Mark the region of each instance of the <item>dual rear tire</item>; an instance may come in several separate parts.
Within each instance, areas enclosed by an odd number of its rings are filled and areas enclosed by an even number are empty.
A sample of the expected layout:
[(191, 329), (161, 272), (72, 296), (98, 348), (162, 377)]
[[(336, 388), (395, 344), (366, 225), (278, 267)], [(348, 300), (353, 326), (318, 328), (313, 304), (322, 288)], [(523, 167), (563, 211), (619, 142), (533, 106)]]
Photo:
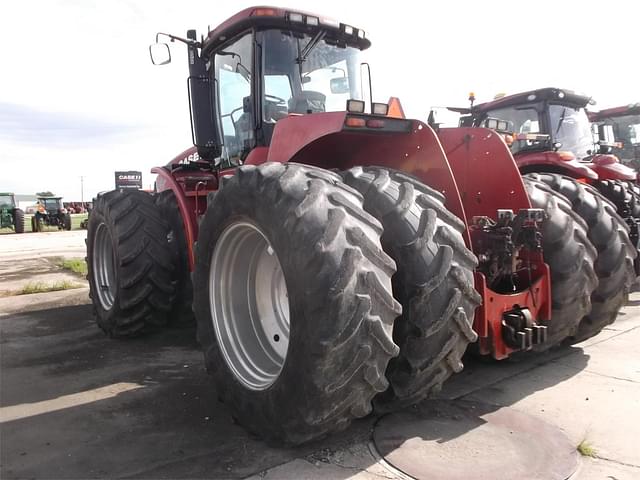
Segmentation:
[(636, 277), (634, 266), (637, 252), (629, 237), (629, 229), (622, 218), (617, 214), (615, 206), (606, 199), (594, 188), (569, 177), (557, 174), (543, 173), (539, 174), (528, 174), (525, 180), (544, 183), (550, 189), (560, 194), (570, 202), (572, 210), (584, 221), (589, 242), (595, 247), (596, 252), (594, 268), (598, 283), (591, 295), (591, 309), (582, 316), (578, 327), (570, 337), (570, 342), (579, 342), (595, 335), (608, 325), (614, 322), (620, 309), (625, 303)]

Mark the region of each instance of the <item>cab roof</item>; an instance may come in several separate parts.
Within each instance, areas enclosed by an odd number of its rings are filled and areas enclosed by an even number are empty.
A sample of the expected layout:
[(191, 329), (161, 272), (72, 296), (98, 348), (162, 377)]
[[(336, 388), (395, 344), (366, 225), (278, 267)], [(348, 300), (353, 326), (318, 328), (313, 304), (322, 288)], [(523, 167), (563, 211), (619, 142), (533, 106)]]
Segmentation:
[(524, 105), (542, 100), (552, 101), (559, 104), (571, 106), (577, 108), (585, 107), (589, 104), (594, 104), (591, 97), (579, 94), (570, 90), (551, 87), (533, 90), (502, 97), (492, 101), (475, 105), (471, 110), (474, 112), (482, 112), (501, 108)]
[[(253, 6), (245, 9), (230, 17), (208, 33), (203, 42), (202, 51), (206, 55), (218, 46), (246, 30), (250, 28), (277, 28), (305, 33), (314, 33), (321, 29), (327, 30), (328, 37), (343, 41), (347, 44), (362, 49), (368, 48), (372, 43), (364, 37), (364, 31), (329, 18), (308, 12), (269, 6)], [(318, 20), (317, 24), (310, 24), (309, 18)], [(292, 21), (292, 14), (303, 21)], [(349, 27), (353, 33), (347, 34)]]

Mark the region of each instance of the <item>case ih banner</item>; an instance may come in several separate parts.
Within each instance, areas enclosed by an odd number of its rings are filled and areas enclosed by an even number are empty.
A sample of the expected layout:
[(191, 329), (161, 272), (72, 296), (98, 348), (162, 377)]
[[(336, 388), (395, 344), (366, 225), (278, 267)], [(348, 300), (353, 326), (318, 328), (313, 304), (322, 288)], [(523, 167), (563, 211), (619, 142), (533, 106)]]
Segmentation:
[(115, 186), (116, 190), (125, 189), (142, 189), (142, 175), (140, 171), (115, 171)]

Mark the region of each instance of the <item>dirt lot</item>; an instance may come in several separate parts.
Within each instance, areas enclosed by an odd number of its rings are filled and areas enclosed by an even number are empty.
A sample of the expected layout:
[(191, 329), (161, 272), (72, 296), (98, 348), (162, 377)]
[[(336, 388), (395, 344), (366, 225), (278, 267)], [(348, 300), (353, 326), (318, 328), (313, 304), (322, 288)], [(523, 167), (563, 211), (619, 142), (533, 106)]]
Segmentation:
[[(93, 322), (86, 288), (66, 291), (0, 298), (0, 478), (234, 478), (329, 478), (340, 479), (407, 478), (381, 461), (369, 443), (376, 420), (373, 416), (354, 423), (347, 431), (298, 449), (277, 448), (252, 437), (236, 424), (219, 400), (202, 365), (202, 358), (192, 329), (173, 329), (145, 340), (116, 341), (106, 338)], [(469, 360), (465, 370), (450, 382), (441, 397), (484, 402), (496, 409), (506, 405), (558, 426), (575, 446), (586, 440), (593, 448), (596, 458), (581, 457), (577, 480), (613, 479), (622, 480), (640, 479), (640, 455), (636, 447), (640, 429), (640, 295), (636, 292), (616, 323), (595, 338), (579, 346), (499, 364)], [(83, 256), (84, 232), (55, 232), (47, 237), (33, 234), (10, 237), (29, 239), (23, 243), (0, 239), (1, 290), (11, 272), (25, 267), (24, 278), (39, 274), (32, 263), (34, 255)], [(468, 447), (483, 450), (483, 444)], [(468, 432), (456, 432), (458, 438)]]

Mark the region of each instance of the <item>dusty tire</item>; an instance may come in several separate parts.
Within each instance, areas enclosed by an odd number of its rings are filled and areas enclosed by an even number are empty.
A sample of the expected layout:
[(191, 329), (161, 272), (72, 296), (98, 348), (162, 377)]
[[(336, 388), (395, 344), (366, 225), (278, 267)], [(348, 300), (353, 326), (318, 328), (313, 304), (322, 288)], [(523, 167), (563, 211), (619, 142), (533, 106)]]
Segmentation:
[(591, 295), (592, 310), (582, 319), (578, 330), (573, 336), (572, 341), (577, 342), (596, 335), (607, 325), (613, 323), (620, 309), (626, 301), (635, 277), (633, 262), (637, 253), (628, 236), (628, 229), (623, 219), (616, 213), (614, 205), (609, 202), (596, 190), (571, 178), (556, 174), (530, 174), (529, 177), (543, 182), (570, 201), (573, 209), (585, 222), (588, 227), (587, 233), (590, 241), (597, 250), (597, 255), (594, 267), (598, 280), (598, 285)]
[(72, 219), (70, 214), (68, 213), (67, 213), (63, 215), (62, 223), (64, 230), (70, 231), (72, 227)]
[(195, 324), (195, 320), (192, 307), (193, 295), (193, 290), (188, 260), (188, 250), (183, 220), (173, 190), (166, 190), (155, 195), (155, 203), (161, 215), (169, 223), (168, 243), (174, 268), (172, 281), (174, 285), (175, 296), (172, 300), (170, 320), (171, 324), (179, 326), (190, 326)]
[[(198, 339), (203, 347), (207, 369), (213, 377), (219, 396), (227, 405), (235, 419), (250, 431), (272, 442), (298, 444), (344, 428), (354, 419), (369, 414), (374, 396), (388, 387), (385, 370), (390, 359), (398, 354), (391, 332), (394, 319), (402, 312), (392, 295), (391, 280), (396, 265), (382, 250), (379, 239), (382, 232), (379, 222), (363, 210), (361, 196), (341, 182), (340, 177), (322, 169), (295, 164), (266, 163), (261, 166), (240, 166), (233, 177), (226, 179), (220, 190), (210, 196), (208, 209), (200, 225), (194, 280), (194, 306), (198, 328)], [(246, 258), (241, 255), (222, 255), (227, 238), (237, 227), (258, 230), (278, 263), (288, 296), (287, 344), (283, 355), (259, 389), (248, 387), (253, 370), (245, 369), (239, 375), (234, 349), (229, 346), (223, 333), (217, 333), (213, 322), (231, 321), (231, 314), (222, 316), (210, 301), (210, 294), (217, 300), (233, 287), (218, 287), (222, 282), (210, 282), (210, 270), (215, 274), (220, 271), (216, 266), (230, 258)], [(253, 349), (250, 366), (257, 363), (259, 349)], [(242, 271), (233, 262), (229, 272)], [(243, 327), (236, 322), (234, 332)], [(225, 285), (235, 285), (231, 279)], [(233, 315), (240, 310), (234, 306)]]
[[(618, 180), (602, 180), (594, 183), (594, 187), (606, 198), (615, 205), (617, 213), (625, 222), (629, 228), (629, 238), (637, 253), (640, 253), (640, 233), (639, 229), (640, 217), (640, 188), (635, 184)], [(636, 255), (634, 262), (634, 268), (636, 277), (640, 276), (640, 255)]]
[(24, 213), (22, 209), (16, 208), (13, 213), (14, 229), (15, 233), (24, 233)]
[(173, 293), (171, 255), (167, 244), (168, 224), (160, 216), (151, 195), (141, 191), (112, 191), (99, 196), (89, 219), (87, 235), (87, 262), (90, 293), (98, 326), (107, 334), (114, 337), (135, 336), (158, 328), (166, 324)]
[(392, 280), (394, 296), (402, 305), (404, 314), (395, 321), (393, 332), (394, 342), (400, 346), (400, 354), (389, 363), (386, 376), (390, 383), (389, 389), (377, 397), (374, 403), (379, 410), (390, 410), (420, 401), (430, 395), (438, 392), (446, 379), (463, 368), (461, 360), (469, 343), (478, 339), (472, 328), (475, 310), (481, 300), (473, 285), (473, 271), (477, 265), (477, 258), (466, 247), (463, 239), (464, 223), (445, 208), (443, 195), (403, 173), (377, 167), (355, 167), (342, 174), (345, 182), (363, 195), (365, 209), (383, 224), (382, 247), (396, 261), (397, 271)]
[(558, 345), (570, 337), (576, 335), (581, 321), (591, 310), (591, 296), (599, 283), (594, 268), (597, 252), (588, 238), (587, 225), (573, 210), (567, 198), (553, 190), (545, 183), (537, 180), (536, 174), (523, 176), (524, 184), (533, 207), (543, 209), (547, 215), (542, 227), (544, 261), (549, 266), (551, 273), (552, 311), (551, 320), (546, 324), (548, 328), (548, 341), (533, 348), (537, 351), (542, 351)]

